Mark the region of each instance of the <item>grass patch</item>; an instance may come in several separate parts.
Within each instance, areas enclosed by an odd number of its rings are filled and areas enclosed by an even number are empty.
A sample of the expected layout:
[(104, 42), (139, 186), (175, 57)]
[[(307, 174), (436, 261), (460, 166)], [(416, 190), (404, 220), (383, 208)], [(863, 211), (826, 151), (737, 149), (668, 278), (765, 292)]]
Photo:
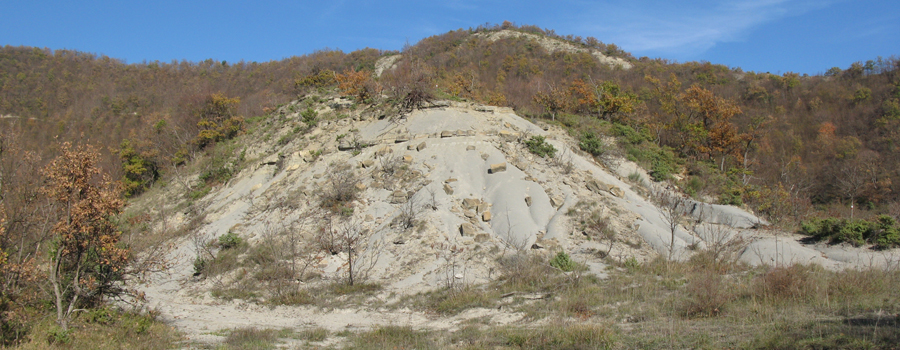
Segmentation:
[(296, 332), (292, 336), (293, 338), (298, 339), (304, 340), (312, 342), (320, 342), (326, 340), (331, 335), (330, 331), (324, 328), (318, 328), (306, 329)]
[(76, 349), (173, 349), (181, 337), (179, 333), (157, 319), (155, 313), (142, 314), (122, 311), (109, 308), (102, 308), (87, 311), (83, 313), (71, 323), (68, 331), (64, 331), (55, 324), (55, 317), (48, 315), (30, 328), (27, 338), (17, 347), (23, 349), (53, 349), (57, 348)]
[(389, 326), (385, 326), (369, 332), (357, 334), (350, 338), (351, 348), (364, 350), (369, 349), (437, 349), (438, 347), (433, 338), (429, 337), (429, 332), (416, 330), (409, 327)]
[(256, 350), (275, 349), (278, 338), (278, 331), (274, 330), (262, 330), (254, 328), (239, 328), (231, 331), (225, 339), (224, 344), (224, 349), (243, 349)]

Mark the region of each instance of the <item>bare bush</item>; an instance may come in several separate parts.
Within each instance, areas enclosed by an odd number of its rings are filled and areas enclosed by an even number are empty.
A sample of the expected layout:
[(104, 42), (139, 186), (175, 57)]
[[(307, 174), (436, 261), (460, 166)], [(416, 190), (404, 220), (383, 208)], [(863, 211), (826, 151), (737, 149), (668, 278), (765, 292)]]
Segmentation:
[[(342, 254), (346, 261), (344, 265), (346, 268), (347, 284), (351, 286), (366, 279), (379, 258), (378, 247), (370, 247), (371, 230), (363, 227), (359, 220), (349, 219), (338, 221), (332, 219), (326, 228), (320, 230), (318, 240), (325, 250), (333, 255)], [(376, 252), (375, 254), (364, 254), (368, 250)]]
[(402, 229), (408, 229), (414, 227), (418, 222), (418, 218), (421, 212), (422, 208), (417, 197), (413, 196), (400, 206), (400, 212), (397, 218), (397, 222)]
[(568, 148), (563, 148), (562, 152), (558, 153), (556, 156), (552, 158), (552, 164), (560, 170), (564, 174), (571, 174), (574, 169), (574, 165), (572, 161), (572, 155)]
[(343, 163), (341, 164), (333, 164), (329, 166), (327, 173), (328, 181), (330, 186), (323, 191), (322, 196), (323, 207), (335, 209), (357, 198), (358, 192), (356, 185), (359, 181), (356, 173), (349, 164)]
[(608, 218), (602, 217), (597, 212), (585, 221), (585, 231), (589, 237), (593, 237), (601, 242), (605, 242), (609, 246), (605, 252), (601, 252), (603, 257), (609, 256), (615, 242), (616, 236), (615, 231), (609, 228)]
[(661, 215), (669, 230), (670, 234), (670, 239), (668, 255), (668, 260), (674, 259), (675, 238), (678, 227), (684, 216), (688, 200), (686, 197), (667, 188), (656, 187), (651, 195), (660, 210)]
[(403, 165), (402, 159), (400, 156), (393, 153), (387, 153), (378, 158), (379, 164), (382, 170), (386, 175), (391, 176), (399, 172)]
[(402, 60), (397, 67), (385, 73), (383, 79), (389, 91), (391, 98), (398, 102), (402, 113), (406, 113), (422, 107), (434, 98), (432, 90), (433, 84), (433, 73), (429, 66), (422, 61), (418, 60)]
[(705, 249), (692, 259), (696, 259), (703, 260), (704, 265), (715, 269), (720, 272), (724, 272), (732, 267), (737, 262), (747, 245), (740, 233), (727, 224), (702, 223), (695, 226), (694, 230), (703, 240), (705, 244)]

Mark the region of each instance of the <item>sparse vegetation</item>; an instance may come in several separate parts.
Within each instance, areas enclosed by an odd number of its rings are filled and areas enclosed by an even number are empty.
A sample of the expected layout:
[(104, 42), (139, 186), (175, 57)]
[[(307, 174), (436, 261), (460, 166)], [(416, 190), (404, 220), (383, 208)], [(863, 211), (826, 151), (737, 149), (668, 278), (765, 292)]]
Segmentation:
[(533, 136), (524, 142), (526, 146), (530, 152), (543, 158), (553, 158), (557, 150), (553, 145), (546, 142), (544, 136)]

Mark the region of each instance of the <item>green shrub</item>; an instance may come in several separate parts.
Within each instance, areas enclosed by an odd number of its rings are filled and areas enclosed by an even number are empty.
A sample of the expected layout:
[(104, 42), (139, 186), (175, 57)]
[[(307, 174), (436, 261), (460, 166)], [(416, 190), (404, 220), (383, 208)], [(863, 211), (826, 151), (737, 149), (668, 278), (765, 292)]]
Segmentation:
[(230, 249), (238, 246), (242, 243), (242, 239), (235, 233), (230, 231), (224, 235), (219, 237), (218, 241), (220, 249)]
[(631, 127), (627, 125), (619, 124), (614, 124), (611, 129), (613, 135), (621, 137), (625, 139), (629, 144), (636, 145), (641, 144), (642, 142), (651, 140), (652, 138), (648, 130), (644, 129), (638, 131)]
[(576, 262), (572, 261), (569, 255), (565, 251), (561, 251), (550, 260), (550, 265), (561, 270), (565, 272), (569, 272), (573, 271), (576, 267)]
[(205, 272), (207, 267), (208, 267), (208, 260), (200, 256), (197, 256), (194, 261), (193, 263), (194, 273), (195, 275), (199, 275)]
[(585, 132), (580, 139), (579, 145), (580, 149), (594, 156), (600, 156), (604, 154), (607, 150), (607, 148), (603, 141), (593, 133)]
[(316, 126), (318, 122), (318, 114), (312, 107), (308, 107), (305, 111), (301, 112), (302, 122), (307, 125), (307, 127), (311, 128)]
[(525, 141), (525, 143), (530, 152), (543, 158), (549, 157), (553, 158), (557, 150), (556, 150), (554, 146), (546, 142), (544, 136), (532, 136), (530, 139)]
[(900, 229), (896, 220), (883, 214), (874, 221), (870, 221), (859, 219), (855, 220), (841, 219), (832, 217), (823, 219), (816, 218), (801, 222), (801, 233), (812, 237), (817, 240), (826, 240), (833, 244), (846, 242), (858, 246), (867, 242), (875, 244), (877, 249), (887, 249), (900, 246)]

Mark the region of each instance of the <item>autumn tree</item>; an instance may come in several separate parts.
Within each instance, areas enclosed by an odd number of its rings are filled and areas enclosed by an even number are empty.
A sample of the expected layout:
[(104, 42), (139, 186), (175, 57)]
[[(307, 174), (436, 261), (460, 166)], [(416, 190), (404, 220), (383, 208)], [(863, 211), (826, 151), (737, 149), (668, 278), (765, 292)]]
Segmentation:
[(557, 113), (566, 109), (568, 105), (569, 93), (566, 89), (555, 87), (549, 84), (548, 85), (548, 91), (538, 91), (533, 97), (533, 101), (544, 108), (547, 113), (551, 115), (552, 120), (555, 120)]
[(371, 71), (361, 70), (356, 71), (348, 69), (342, 73), (335, 76), (335, 79), (338, 83), (338, 88), (342, 91), (342, 95), (355, 97), (360, 102), (366, 102), (380, 93), (380, 86), (373, 80)]
[(236, 116), (236, 110), (240, 102), (240, 98), (229, 98), (222, 94), (212, 94), (205, 98), (201, 106), (195, 109), (194, 113), (199, 120), (197, 126), (201, 129), (193, 142), (197, 147), (202, 148), (220, 141), (233, 138), (243, 129), (244, 123), (243, 117)]
[(77, 309), (98, 304), (104, 297), (119, 295), (124, 292), (123, 287), (119, 284), (129, 260), (129, 250), (119, 245), (121, 233), (112, 218), (121, 212), (124, 204), (119, 190), (113, 187), (108, 176), (102, 175), (97, 165), (99, 154), (92, 146), (73, 147), (70, 143), (62, 143), (60, 150), (60, 155), (44, 168), (43, 173), (47, 181), (42, 191), (54, 204), (57, 220), (52, 229), (53, 238), (49, 254), (48, 278), (53, 290), (58, 324), (65, 330)]
[(621, 121), (621, 116), (628, 115), (634, 112), (639, 102), (636, 95), (623, 91), (617, 83), (610, 81), (603, 81), (598, 84), (589, 83), (579, 79), (572, 82), (570, 89), (572, 95), (575, 99), (576, 105), (576, 110), (586, 111), (591, 114), (597, 114), (602, 118), (606, 120), (614, 119)]

